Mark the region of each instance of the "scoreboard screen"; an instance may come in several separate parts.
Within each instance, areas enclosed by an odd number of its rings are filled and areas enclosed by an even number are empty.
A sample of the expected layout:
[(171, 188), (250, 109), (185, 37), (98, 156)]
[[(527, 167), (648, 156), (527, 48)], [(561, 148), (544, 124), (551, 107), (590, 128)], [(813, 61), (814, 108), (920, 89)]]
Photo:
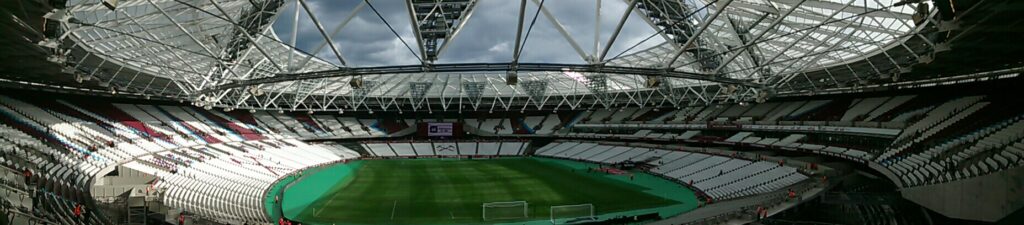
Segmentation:
[(421, 122), (417, 124), (417, 137), (436, 139), (446, 139), (457, 138), (461, 137), (463, 131), (462, 127), (460, 123), (452, 122)]
[(448, 137), (453, 136), (454, 131), (454, 127), (453, 123), (427, 123), (427, 137)]

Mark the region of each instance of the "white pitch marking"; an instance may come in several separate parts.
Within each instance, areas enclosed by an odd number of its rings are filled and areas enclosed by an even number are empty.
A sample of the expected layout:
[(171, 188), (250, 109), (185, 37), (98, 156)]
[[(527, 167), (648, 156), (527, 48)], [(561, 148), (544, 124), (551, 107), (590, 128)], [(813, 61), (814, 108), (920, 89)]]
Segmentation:
[(397, 206), (397, 201), (398, 200), (394, 201), (393, 207), (391, 215), (391, 220), (395, 219), (394, 218), (395, 212), (395, 210)]

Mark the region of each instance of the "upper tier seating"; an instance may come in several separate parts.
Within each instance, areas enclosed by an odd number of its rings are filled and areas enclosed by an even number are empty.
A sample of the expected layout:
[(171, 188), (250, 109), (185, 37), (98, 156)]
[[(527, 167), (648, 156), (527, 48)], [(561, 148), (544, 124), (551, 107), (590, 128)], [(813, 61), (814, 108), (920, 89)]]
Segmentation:
[[(760, 104), (746, 105), (734, 104), (702, 106), (690, 106), (679, 109), (672, 109), (667, 111), (654, 113), (655, 116), (645, 115), (655, 110), (648, 108), (636, 108), (632, 107), (612, 109), (595, 109), (583, 112), (585, 118), (581, 123), (598, 123), (621, 124), (643, 115), (650, 120), (638, 120), (638, 122), (657, 123), (698, 123), (710, 121), (721, 122), (769, 122), (798, 120), (825, 108), (837, 108), (835, 107), (825, 107), (834, 101), (826, 100), (812, 100), (810, 101), (795, 101), (769, 102)], [(895, 109), (913, 98), (915, 96), (900, 96), (891, 98), (887, 97), (853, 99), (849, 106), (843, 105), (837, 117), (836, 122), (858, 122), (871, 121)]]
[(944, 103), (929, 111), (925, 117), (904, 129), (902, 133), (895, 139), (893, 147), (885, 153), (879, 156), (879, 160), (884, 160), (894, 155), (899, 154), (915, 143), (925, 139), (947, 127), (953, 124), (986, 106), (987, 102), (979, 102), (984, 96), (972, 96), (955, 99)]
[(899, 176), (905, 186), (913, 186), (940, 183), (983, 175), (1007, 168), (1020, 166), (1024, 160), (1024, 116), (1019, 116), (992, 125), (953, 139), (942, 142), (921, 152), (887, 160), (883, 164)]
[(543, 121), (540, 125), (540, 129), (536, 129), (535, 133), (538, 134), (550, 134), (556, 131), (562, 127), (558, 126), (562, 123), (560, 122), (557, 114), (552, 114), (547, 116), (546, 116)]
[[(553, 113), (536, 116), (532, 115), (520, 116), (514, 116), (491, 118), (464, 118), (461, 123), (471, 128), (469, 131), (474, 131), (478, 134), (490, 136), (499, 135), (529, 135), (533, 134), (542, 135), (549, 135), (561, 129), (565, 124), (557, 113)], [(459, 123), (458, 119), (447, 122)]]
[(363, 148), (367, 150), (372, 156), (383, 157), (425, 157), (448, 156), (487, 156), (520, 155), (525, 154), (527, 143), (522, 141), (484, 141), (470, 142), (464, 141), (454, 142), (446, 141), (424, 142), (412, 142), (392, 141), (390, 142), (366, 142), (362, 144)]
[(839, 121), (853, 121), (856, 119), (863, 118), (869, 113), (888, 101), (891, 98), (887, 97), (879, 97), (875, 98), (856, 99), (845, 113)]
[(863, 121), (874, 121), (875, 119), (906, 103), (915, 97), (914, 95), (909, 95), (907, 96), (899, 96), (893, 97), (883, 103), (865, 115)]

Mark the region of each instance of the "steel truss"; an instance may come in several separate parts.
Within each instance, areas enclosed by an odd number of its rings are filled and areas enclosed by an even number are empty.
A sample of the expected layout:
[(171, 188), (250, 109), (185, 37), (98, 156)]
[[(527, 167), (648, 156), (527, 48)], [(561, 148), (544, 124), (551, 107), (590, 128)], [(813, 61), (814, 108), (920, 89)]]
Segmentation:
[[(460, 110), (571, 109), (614, 106), (625, 104), (667, 106), (729, 102), (759, 101), (781, 90), (793, 92), (841, 87), (846, 82), (891, 74), (890, 68), (901, 70), (927, 57), (919, 50), (906, 51), (910, 56), (889, 54), (892, 49), (910, 49), (904, 43), (935, 27), (935, 10), (929, 10), (929, 2), (897, 0), (651, 0), (595, 1), (594, 35), (584, 38), (569, 32), (564, 21), (551, 11), (552, 2), (521, 0), (513, 59), (507, 63), (434, 64), (466, 26), (481, 3), (475, 0), (405, 0), (415, 39), (413, 48), (422, 65), (367, 67), (348, 65), (343, 47), (334, 40), (345, 37), (340, 31), (360, 12), (368, 8), (379, 15), (373, 1), (360, 2), (331, 29), (323, 26), (324, 15), (309, 5), (314, 0), (145, 0), (123, 1), (111, 10), (95, 0), (71, 0), (48, 19), (61, 21), (60, 36), (52, 38), (60, 55), (53, 60), (65, 63), (67, 72), (84, 82), (94, 81), (118, 91), (188, 100), (205, 107), (317, 111), (372, 110)], [(520, 62), (520, 46), (529, 40), (529, 21), (545, 20), (553, 26), (572, 49), (586, 64), (556, 64)], [(304, 18), (309, 20), (320, 35), (315, 52), (330, 48), (326, 59), (296, 49), (297, 28), (290, 32), (290, 43), (285, 43), (270, 26), (274, 22), (289, 22), (296, 28)], [(638, 18), (656, 32), (644, 40), (618, 40), (629, 17)], [(873, 70), (828, 79), (832, 83), (806, 82), (820, 79), (815, 73), (841, 67), (866, 62)], [(625, 4), (625, 11), (611, 15), (617, 18), (610, 36), (601, 34), (601, 8), (610, 3)], [(505, 83), (504, 73), (517, 73), (523, 82), (510, 86)], [(278, 18), (280, 10), (294, 9), (295, 18)], [(586, 38), (594, 39), (593, 50), (579, 44)], [(613, 45), (631, 46), (623, 52), (609, 52)], [(869, 58), (886, 58), (892, 65), (879, 65)], [(648, 49), (634, 49), (647, 42), (662, 42)], [(359, 88), (349, 84), (355, 80), (361, 81)], [(943, 44), (927, 42), (933, 49)], [(529, 3), (538, 11), (527, 12)]]
[[(655, 107), (681, 107), (697, 105), (749, 102), (758, 97), (763, 91), (743, 86), (728, 85), (724, 86), (689, 86), (681, 88), (663, 88), (637, 91), (608, 93), (599, 95), (591, 94), (541, 95), (546, 81), (531, 81), (520, 83), (522, 93), (511, 96), (480, 96), (475, 100), (473, 94), (424, 98), (415, 98), (416, 93), (394, 96), (373, 96), (379, 82), (373, 81), (373, 85), (367, 85), (351, 92), (348, 98), (332, 98), (325, 101), (318, 98), (310, 98), (295, 107), (287, 101), (274, 97), (265, 102), (263, 98), (251, 98), (244, 102), (227, 102), (226, 110), (271, 110), (316, 112), (329, 111), (341, 112), (358, 110), (363, 111), (408, 111), (412, 112), (425, 111), (512, 111), (535, 110), (573, 110), (620, 107), (630, 105), (641, 105)], [(484, 83), (464, 83), (469, 89), (459, 91), (467, 94), (475, 92), (472, 87)], [(421, 83), (412, 83), (415, 88), (434, 86)]]

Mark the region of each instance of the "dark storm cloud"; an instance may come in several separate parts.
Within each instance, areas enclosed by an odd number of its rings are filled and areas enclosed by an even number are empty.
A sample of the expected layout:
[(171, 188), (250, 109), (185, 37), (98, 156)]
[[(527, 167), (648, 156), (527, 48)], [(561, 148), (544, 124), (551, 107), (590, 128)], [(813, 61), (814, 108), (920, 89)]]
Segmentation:
[[(438, 61), (442, 63), (465, 62), (509, 62), (512, 58), (520, 1), (500, 0), (481, 0), (472, 17)], [(417, 64), (418, 60), (369, 7), (364, 7), (344, 29), (332, 38), (350, 66), (365, 66)], [(582, 63), (582, 59), (541, 12), (520, 57), (522, 62), (543, 62)], [(594, 38), (595, 0), (548, 0), (544, 4), (574, 38), (586, 54), (593, 54)], [(398, 34), (419, 54), (408, 13), (403, 1), (393, 0), (370, 1)], [(361, 1), (308, 0), (309, 4), (327, 32), (333, 31)], [(630, 14), (629, 20), (609, 53), (609, 58), (654, 33), (654, 29), (649, 26), (636, 14)], [(599, 41), (602, 49), (626, 7), (624, 1), (604, 0), (602, 4)], [(305, 12), (300, 12), (299, 29), (296, 46), (306, 52), (312, 52), (324, 40)], [(282, 10), (273, 28), (285, 43), (291, 42), (294, 3), (290, 3)], [(527, 3), (524, 31), (528, 28), (537, 7), (532, 0)], [(338, 62), (328, 46), (315, 54), (326, 60)], [(657, 36), (634, 50), (642, 49), (664, 42)]]

